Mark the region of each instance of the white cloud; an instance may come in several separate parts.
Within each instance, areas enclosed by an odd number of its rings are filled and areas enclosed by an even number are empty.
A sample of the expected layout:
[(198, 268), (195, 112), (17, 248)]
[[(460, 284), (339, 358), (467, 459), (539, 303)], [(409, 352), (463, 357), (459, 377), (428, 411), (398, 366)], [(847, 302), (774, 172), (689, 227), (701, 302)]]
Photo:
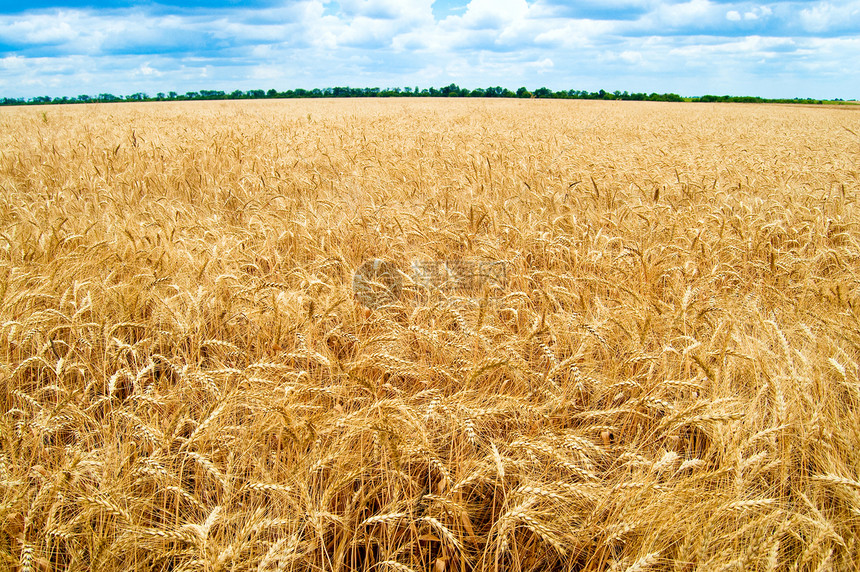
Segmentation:
[(135, 70), (135, 73), (139, 75), (155, 77), (161, 77), (163, 74), (158, 70), (150, 66), (149, 63), (145, 63)]
[(526, 18), (529, 8), (527, 0), (471, 0), (467, 7), (465, 14), (461, 17), (455, 16), (449, 17), (449, 19), (459, 19), (462, 26), (467, 29), (502, 29), (511, 24)]
[(772, 15), (772, 9), (767, 6), (759, 6), (744, 12), (744, 20), (750, 21), (754, 21), (766, 18)]
[(748, 22), (763, 22), (772, 16), (773, 10), (767, 6), (757, 6), (746, 9), (743, 13), (737, 10), (729, 10), (726, 14), (726, 20), (733, 22), (739, 22), (743, 21)]
[(638, 64), (642, 63), (644, 59), (641, 52), (633, 50), (625, 50), (619, 54), (620, 59), (629, 64)]
[(834, 3), (826, 2), (820, 2), (812, 7), (800, 10), (800, 21), (805, 30), (815, 33), (822, 33), (834, 28), (853, 27), (856, 35), (856, 31), (860, 25), (860, 1)]
[(77, 30), (81, 29), (81, 14), (77, 12), (69, 12), (59, 12), (55, 15), (41, 14), (36, 14), (29, 16), (5, 17), (0, 22), (0, 37), (7, 41), (18, 42), (25, 44), (41, 44), (54, 45), (74, 41), (82, 35)]
[(426, 0), (414, 0), (406, 2), (399, 0), (340, 0), (339, 5), (343, 16), (350, 18), (359, 16), (374, 19), (416, 21), (432, 19), (432, 1)]
[(0, 68), (12, 72), (19, 72), (24, 70), (28, 67), (29, 59), (21, 56), (14, 55), (1, 58), (0, 59)]
[(795, 46), (794, 40), (783, 38), (768, 38), (757, 36), (749, 36), (743, 38), (704, 44), (685, 46), (672, 49), (669, 53), (676, 55), (709, 60), (715, 57), (733, 56), (747, 60), (754, 60), (764, 57), (770, 57), (776, 54), (776, 50), (787, 51), (792, 50)]
[(554, 61), (550, 58), (544, 58), (540, 60), (535, 62), (528, 64), (540, 72), (547, 72), (555, 67)]
[[(719, 7), (713, 4), (708, 0), (691, 0), (687, 2), (674, 4), (666, 2), (659, 3), (658, 8), (652, 12), (651, 16), (656, 19), (656, 23), (676, 28), (687, 26), (699, 26), (715, 18), (719, 11)], [(648, 17), (646, 21), (651, 20)]]
[(606, 34), (611, 34), (617, 26), (608, 21), (575, 20), (573, 21), (561, 22), (547, 30), (536, 34), (534, 39), (535, 45), (559, 48), (580, 48), (593, 45), (594, 40)]

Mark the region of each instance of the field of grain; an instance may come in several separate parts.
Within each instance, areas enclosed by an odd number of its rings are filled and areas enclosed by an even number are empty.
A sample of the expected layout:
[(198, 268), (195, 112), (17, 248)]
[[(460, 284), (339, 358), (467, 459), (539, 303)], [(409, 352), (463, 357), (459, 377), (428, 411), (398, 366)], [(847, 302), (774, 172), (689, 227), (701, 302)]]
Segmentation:
[[(138, 104), (0, 109), (0, 570), (400, 571), (545, 570), (849, 570), (860, 564), (860, 111), (854, 108), (554, 101), (408, 100), (287, 101)], [(507, 273), (503, 292), (396, 299), (368, 309), (353, 293), (354, 270), (373, 257), (401, 266), (413, 259), (503, 261)]]

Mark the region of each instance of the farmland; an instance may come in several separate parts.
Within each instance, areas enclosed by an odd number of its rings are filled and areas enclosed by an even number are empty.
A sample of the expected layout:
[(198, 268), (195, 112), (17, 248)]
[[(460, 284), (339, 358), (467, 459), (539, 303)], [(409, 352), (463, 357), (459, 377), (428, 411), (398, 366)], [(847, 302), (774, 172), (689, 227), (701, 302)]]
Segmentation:
[[(111, 104), (0, 109), (0, 569), (37, 570), (628, 570), (847, 570), (860, 564), (860, 134), (860, 111), (850, 108), (758, 105), (468, 99), (464, 100), (314, 100)], [(353, 272), (371, 258), (406, 269), (412, 260), (503, 262), (506, 276), (501, 292), (439, 292), (428, 298), (404, 296), (368, 308), (353, 292)]]

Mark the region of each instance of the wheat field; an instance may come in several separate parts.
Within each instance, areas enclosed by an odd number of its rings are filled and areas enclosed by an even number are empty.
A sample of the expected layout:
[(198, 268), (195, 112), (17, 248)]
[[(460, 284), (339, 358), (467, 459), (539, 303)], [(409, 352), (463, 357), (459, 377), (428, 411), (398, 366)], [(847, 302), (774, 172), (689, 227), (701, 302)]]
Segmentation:
[[(860, 108), (521, 100), (290, 100), (0, 108), (0, 570), (324, 571), (642, 570), (850, 570), (860, 565), (860, 210)], [(401, 266), (413, 259), (502, 261), (506, 272), (504, 292), (397, 299), (369, 308), (353, 293), (353, 273), (374, 257)]]

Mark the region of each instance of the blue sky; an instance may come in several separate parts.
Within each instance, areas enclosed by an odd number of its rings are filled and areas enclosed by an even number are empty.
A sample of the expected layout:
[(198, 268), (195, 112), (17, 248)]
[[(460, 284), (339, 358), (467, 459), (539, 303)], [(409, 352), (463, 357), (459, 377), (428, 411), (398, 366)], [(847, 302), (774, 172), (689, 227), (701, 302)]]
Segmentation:
[(374, 87), (443, 86), (453, 82), (468, 88), (495, 86), (536, 88), (673, 92), (685, 95), (719, 94), (860, 99), (860, 0), (807, 0), (758, 2), (727, 0), (471, 0), (229, 0), (151, 1), (85, 0), (12, 2), (0, 0), (0, 97), (64, 96), (195, 91), (201, 89), (284, 89), (336, 86)]

